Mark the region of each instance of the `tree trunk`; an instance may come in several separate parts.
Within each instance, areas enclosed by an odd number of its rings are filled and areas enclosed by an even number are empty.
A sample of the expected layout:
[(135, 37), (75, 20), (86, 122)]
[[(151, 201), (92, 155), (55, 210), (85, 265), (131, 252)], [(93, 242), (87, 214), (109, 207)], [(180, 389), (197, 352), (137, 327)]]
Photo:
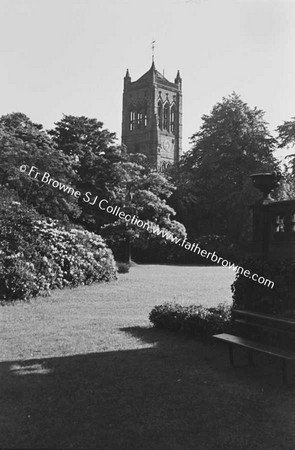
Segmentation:
[(131, 245), (130, 238), (128, 237), (126, 238), (125, 255), (125, 262), (130, 263), (131, 263)]

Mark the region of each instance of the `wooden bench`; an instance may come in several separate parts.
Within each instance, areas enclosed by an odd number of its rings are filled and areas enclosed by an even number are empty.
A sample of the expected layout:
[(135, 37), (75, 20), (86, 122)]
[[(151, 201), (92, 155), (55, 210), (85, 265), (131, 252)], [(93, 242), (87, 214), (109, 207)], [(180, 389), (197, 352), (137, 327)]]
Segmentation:
[[(295, 319), (256, 313), (250, 311), (238, 310), (233, 310), (234, 324), (234, 331), (245, 336), (240, 336), (224, 333), (212, 336), (215, 338), (225, 342), (228, 344), (230, 364), (234, 367), (234, 361), (233, 346), (239, 346), (248, 349), (248, 360), (250, 365), (254, 365), (253, 356), (253, 351), (264, 353), (268, 355), (276, 357), (282, 360), (282, 368), (283, 382), (288, 384), (287, 369), (287, 361), (295, 361)], [(263, 336), (264, 332), (269, 337), (276, 341), (274, 345), (263, 341)], [(251, 339), (251, 334), (257, 335), (256, 337)], [(256, 330), (252, 333), (250, 330)]]

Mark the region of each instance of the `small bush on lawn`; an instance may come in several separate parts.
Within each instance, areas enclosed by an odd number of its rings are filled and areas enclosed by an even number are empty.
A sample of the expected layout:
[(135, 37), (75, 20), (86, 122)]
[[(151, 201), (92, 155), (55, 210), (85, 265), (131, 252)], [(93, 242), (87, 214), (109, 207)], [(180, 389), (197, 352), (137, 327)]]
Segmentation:
[(165, 303), (162, 305), (155, 306), (152, 310), (149, 315), (149, 319), (155, 326), (168, 329), (172, 331), (176, 331), (180, 330), (184, 320), (185, 311), (183, 306), (176, 303)]
[(111, 251), (100, 236), (82, 229), (70, 229), (63, 226), (56, 220), (44, 219), (35, 210), (17, 202), (7, 203), (5, 201), (0, 204), (0, 301), (25, 300), (37, 295), (44, 295), (49, 294), (50, 290), (56, 288), (73, 287), (83, 284), (89, 284), (99, 281), (108, 281), (116, 277), (116, 268), (114, 259)]
[(120, 262), (116, 262), (116, 266), (117, 266), (118, 273), (128, 273), (130, 269), (130, 264), (128, 263)]
[(149, 320), (154, 326), (164, 328), (173, 331), (183, 331), (195, 335), (204, 337), (214, 335), (212, 334), (229, 331), (231, 325), (231, 307), (225, 304), (220, 304), (216, 307), (207, 308), (201, 305), (193, 305), (185, 306), (175, 303), (165, 303), (162, 305), (155, 306), (149, 314)]

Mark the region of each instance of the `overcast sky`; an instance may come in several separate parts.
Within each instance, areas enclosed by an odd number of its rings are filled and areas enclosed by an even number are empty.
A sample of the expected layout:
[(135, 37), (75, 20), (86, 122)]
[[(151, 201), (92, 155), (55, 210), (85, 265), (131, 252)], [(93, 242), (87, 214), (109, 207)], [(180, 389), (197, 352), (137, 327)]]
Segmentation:
[(295, 0), (82, 0), (0, 0), (0, 45), (1, 51), (0, 92), (0, 115), (19, 111), (28, 115), (32, 120), (49, 128), (65, 114), (80, 115), (99, 118), (110, 131), (115, 131), (120, 140), (123, 79), (128, 66), (133, 82), (147, 71), (151, 64), (151, 41), (156, 39), (155, 58), (156, 68), (160, 71), (165, 70), (165, 77), (173, 81), (179, 68), (183, 81), (183, 150), (189, 149), (189, 138), (201, 125), (201, 116), (210, 112), (214, 104), (235, 90), (251, 107), (256, 106), (266, 112), (265, 117), (272, 131), (285, 120), (295, 117)]

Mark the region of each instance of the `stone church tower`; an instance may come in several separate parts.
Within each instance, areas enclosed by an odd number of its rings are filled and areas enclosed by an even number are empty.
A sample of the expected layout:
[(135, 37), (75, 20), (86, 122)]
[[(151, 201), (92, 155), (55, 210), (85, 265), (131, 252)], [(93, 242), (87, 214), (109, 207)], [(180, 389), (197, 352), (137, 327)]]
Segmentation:
[(160, 172), (180, 159), (182, 148), (182, 80), (178, 71), (174, 83), (167, 80), (161, 73), (157, 71), (153, 62), (151, 68), (142, 76), (137, 80), (132, 82), (128, 69), (124, 81), (123, 104), (122, 137), (122, 144), (127, 145), (127, 151), (131, 153), (142, 153), (146, 155), (156, 170)]

